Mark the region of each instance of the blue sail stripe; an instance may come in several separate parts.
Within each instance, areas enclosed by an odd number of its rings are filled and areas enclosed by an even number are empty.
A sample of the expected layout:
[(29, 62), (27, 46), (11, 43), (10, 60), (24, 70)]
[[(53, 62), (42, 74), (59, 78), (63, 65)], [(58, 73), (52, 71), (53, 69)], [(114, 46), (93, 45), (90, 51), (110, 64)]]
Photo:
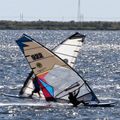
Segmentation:
[(42, 80), (39, 81), (42, 83), (42, 84), (53, 97), (54, 97), (54, 91), (53, 87), (46, 83)]

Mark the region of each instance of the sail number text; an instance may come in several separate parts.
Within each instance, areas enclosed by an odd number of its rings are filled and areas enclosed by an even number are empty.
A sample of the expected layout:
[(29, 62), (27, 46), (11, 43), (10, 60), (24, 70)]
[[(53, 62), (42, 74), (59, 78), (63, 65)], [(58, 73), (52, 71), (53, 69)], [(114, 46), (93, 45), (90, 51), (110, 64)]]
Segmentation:
[(43, 58), (43, 55), (40, 53), (36, 53), (38, 54), (31, 55), (31, 56), (33, 60), (37, 60)]

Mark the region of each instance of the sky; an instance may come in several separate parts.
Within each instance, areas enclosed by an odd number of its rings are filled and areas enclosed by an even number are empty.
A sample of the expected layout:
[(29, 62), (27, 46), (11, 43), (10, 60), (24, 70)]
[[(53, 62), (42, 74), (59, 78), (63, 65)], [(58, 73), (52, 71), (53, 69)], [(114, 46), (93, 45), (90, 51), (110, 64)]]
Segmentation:
[[(57, 21), (70, 21), (75, 20), (73, 21), (78, 21), (78, 0), (0, 0), (0, 20), (12, 20), (23, 21), (21, 20), (28, 21), (46, 20)], [(80, 16), (81, 16), (79, 20), (84, 21), (120, 21), (120, 12), (119, 14), (120, 8), (120, 0), (80, 0)]]

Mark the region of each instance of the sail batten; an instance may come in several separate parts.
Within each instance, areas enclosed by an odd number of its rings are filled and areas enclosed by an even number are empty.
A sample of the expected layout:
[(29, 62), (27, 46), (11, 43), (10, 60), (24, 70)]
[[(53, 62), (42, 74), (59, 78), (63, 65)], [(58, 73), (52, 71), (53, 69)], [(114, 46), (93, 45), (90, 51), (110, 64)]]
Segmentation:
[(67, 43), (65, 44), (60, 45), (63, 46), (70, 46), (81, 47), (80, 45), (69, 44)]
[(71, 55), (58, 52), (53, 52), (56, 54), (58, 54), (70, 57), (74, 58), (78, 58), (75, 56), (73, 56)]
[(43, 47), (35, 47), (33, 48), (24, 49), (27, 51), (34, 49), (33, 50), (38, 48), (39, 49)]

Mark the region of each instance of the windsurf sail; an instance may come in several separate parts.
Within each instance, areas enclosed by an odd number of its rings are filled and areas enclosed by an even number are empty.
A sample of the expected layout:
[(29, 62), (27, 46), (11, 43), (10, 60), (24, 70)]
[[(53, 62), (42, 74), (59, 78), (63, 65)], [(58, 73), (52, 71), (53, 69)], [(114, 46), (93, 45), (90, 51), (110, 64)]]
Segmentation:
[[(51, 50), (66, 62), (72, 67), (74, 67), (74, 65), (80, 50), (84, 41), (85, 37), (86, 36), (77, 32), (76, 33), (72, 35), (60, 43), (55, 47)], [(32, 92), (34, 88), (33, 82), (34, 78), (31, 75), (31, 73), (33, 73), (32, 71), (27, 78), (20, 92), (20, 95), (27, 96), (29, 96)], [(35, 96), (38, 96), (36, 93)]]
[(54, 98), (58, 99), (67, 100), (68, 100), (68, 96), (69, 92), (73, 92), (79, 89), (80, 89), (77, 99), (81, 101), (82, 99), (84, 102), (93, 101), (99, 102), (99, 101), (96, 96), (92, 90), (86, 82), (74, 69), (58, 56), (47, 48), (30, 37), (24, 34), (23, 35), (20, 39), (19, 39), (16, 41), (18, 45), (22, 51), (26, 58), (31, 68), (34, 73), (38, 78), (38, 81), (41, 89), (47, 101), (48, 100)]
[(74, 67), (76, 59), (83, 44), (85, 37), (86, 36), (77, 32), (76, 33), (69, 37), (65, 40), (63, 41), (51, 51), (55, 52), (54, 53), (62, 59), (68, 64), (72, 67)]

